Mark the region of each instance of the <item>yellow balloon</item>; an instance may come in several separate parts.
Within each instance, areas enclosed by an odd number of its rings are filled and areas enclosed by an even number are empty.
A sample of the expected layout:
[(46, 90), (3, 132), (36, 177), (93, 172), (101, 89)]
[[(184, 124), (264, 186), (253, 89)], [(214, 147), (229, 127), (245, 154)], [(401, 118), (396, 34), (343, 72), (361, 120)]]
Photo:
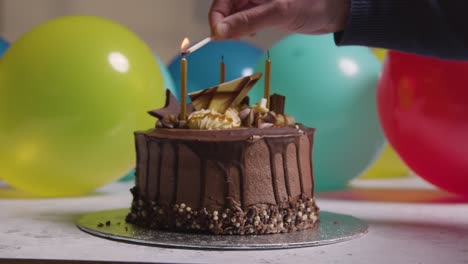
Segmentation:
[[(379, 158), (360, 178), (384, 178), (405, 177), (408, 175), (410, 170), (407, 167), (401, 160), (395, 152), (390, 145), (387, 144)], [(387, 56), (388, 50), (379, 48), (371, 48), (371, 50), (381, 63), (383, 62)]]
[(34, 28), (12, 44), (0, 62), (0, 176), (12, 187), (41, 196), (63, 196), (82, 195), (121, 177), (134, 166), (135, 156), (133, 132), (153, 127), (155, 120), (145, 112), (164, 105), (164, 88), (160, 70), (151, 50), (140, 38), (123, 26), (102, 18), (86, 16), (68, 16), (49, 21)]
[(378, 159), (360, 178), (368, 179), (383, 178), (394, 178), (405, 177), (409, 175), (410, 171), (408, 167), (404, 163), (390, 145), (387, 144)]
[(388, 52), (386, 49), (375, 48), (371, 48), (371, 50), (376, 57), (377, 57), (380, 62), (383, 62), (385, 59)]

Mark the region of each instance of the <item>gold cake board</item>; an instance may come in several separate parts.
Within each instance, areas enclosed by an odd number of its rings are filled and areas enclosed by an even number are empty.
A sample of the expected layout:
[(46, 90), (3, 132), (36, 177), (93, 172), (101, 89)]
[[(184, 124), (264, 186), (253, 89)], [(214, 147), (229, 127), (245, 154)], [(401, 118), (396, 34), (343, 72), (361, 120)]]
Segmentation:
[(342, 242), (361, 237), (368, 232), (368, 226), (364, 221), (348, 215), (339, 214), (323, 211), (320, 212), (320, 221), (318, 228), (291, 233), (264, 235), (248, 235), (244, 236), (234, 235), (214, 235), (183, 233), (154, 230), (139, 227), (125, 222), (125, 218), (130, 209), (126, 208), (124, 209), (110, 210), (90, 213), (82, 216), (77, 223), (78, 228), (85, 232), (102, 238), (124, 242), (151, 246), (186, 249), (205, 250), (260, 250), (285, 249), (318, 246)]

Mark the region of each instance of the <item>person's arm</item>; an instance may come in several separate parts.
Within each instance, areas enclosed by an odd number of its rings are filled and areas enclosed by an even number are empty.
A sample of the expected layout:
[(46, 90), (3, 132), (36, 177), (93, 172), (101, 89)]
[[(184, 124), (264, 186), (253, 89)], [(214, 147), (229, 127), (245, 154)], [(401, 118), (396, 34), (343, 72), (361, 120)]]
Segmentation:
[(350, 0), (213, 0), (209, 15), (209, 21), (213, 37), (217, 39), (229, 39), (238, 38), (250, 35), (267, 28), (275, 28), (297, 33), (310, 34), (319, 34), (335, 32), (343, 29), (347, 21)]
[(335, 43), (340, 46), (349, 45), (356, 45), (383, 48), (446, 59), (468, 60), (468, 0), (214, 0), (211, 8), (209, 17), (214, 37), (220, 39), (239, 38), (267, 28), (276, 28), (298, 33), (313, 34), (335, 33)]
[(446, 59), (468, 60), (468, 0), (351, 0), (347, 24), (342, 32), (335, 33), (335, 41), (337, 45), (358, 45), (376, 47), (396, 50), (428, 56)]

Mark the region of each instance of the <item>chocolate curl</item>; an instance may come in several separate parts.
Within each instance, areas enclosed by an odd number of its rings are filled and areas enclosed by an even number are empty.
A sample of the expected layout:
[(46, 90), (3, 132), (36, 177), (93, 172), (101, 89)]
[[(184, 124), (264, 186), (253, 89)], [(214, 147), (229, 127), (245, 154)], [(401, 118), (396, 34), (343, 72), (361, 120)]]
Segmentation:
[(160, 119), (158, 120), (156, 126), (156, 128), (167, 128), (171, 129), (176, 128), (185, 128), (186, 126), (186, 121), (180, 120), (179, 121), (178, 116), (174, 115), (167, 115)]
[(246, 108), (239, 113), (239, 117), (240, 117), (242, 122), (242, 126), (250, 128), (253, 125), (254, 121), (254, 112), (252, 109), (248, 108)]
[(274, 126), (275, 125), (271, 123), (261, 122), (263, 123), (259, 123), (258, 128), (262, 129), (266, 128), (270, 128)]
[(174, 122), (172, 122), (168, 116), (165, 116), (165, 117), (159, 120), (158, 121), (156, 127), (159, 128), (174, 128)]
[(255, 119), (255, 112), (252, 110), (251, 110), (248, 116), (247, 123), (248, 121), (248, 126), (246, 127), (252, 127), (254, 125)]
[(296, 123), (295, 118), (292, 116), (288, 115), (284, 115), (285, 117), (286, 122), (285, 124), (286, 126), (295, 125)]
[(253, 127), (257, 127), (257, 129), (262, 121), (261, 120), (261, 115), (262, 117), (261, 113), (256, 112), (252, 110), (253, 114)]
[(269, 109), (277, 114), (284, 114), (285, 102), (286, 97), (278, 94), (274, 94), (270, 96), (270, 105)]
[(288, 115), (281, 114), (283, 115), (276, 115), (276, 119), (277, 117), (275, 124), (276, 127), (283, 127), (293, 125), (295, 125), (295, 120), (292, 116)]
[(239, 113), (239, 117), (242, 121), (243, 120), (249, 115), (252, 110), (250, 108), (246, 108), (242, 110)]
[(263, 121), (267, 123), (271, 123), (274, 124), (277, 120), (276, 113), (272, 111), (271, 111), (267, 113), (266, 113), (264, 117), (263, 116)]

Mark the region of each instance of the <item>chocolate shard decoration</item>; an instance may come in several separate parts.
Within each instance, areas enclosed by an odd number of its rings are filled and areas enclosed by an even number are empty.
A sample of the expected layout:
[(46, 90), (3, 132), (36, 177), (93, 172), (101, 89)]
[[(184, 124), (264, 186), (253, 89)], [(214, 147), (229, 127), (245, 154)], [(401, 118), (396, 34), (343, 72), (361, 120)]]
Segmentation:
[(249, 107), (250, 103), (250, 98), (247, 96), (245, 96), (244, 99), (243, 98), (240, 104), (241, 108), (242, 106)]
[(237, 106), (241, 104), (249, 92), (261, 77), (263, 73), (254, 73), (256, 74), (236, 79), (232, 81), (220, 84), (214, 87), (204, 90), (188, 94), (195, 110), (210, 109), (223, 114), (231, 107)]
[(244, 99), (256, 83), (261, 79), (262, 75), (260, 72), (244, 78), (248, 78), (248, 80), (246, 84), (244, 85), (243, 89), (240, 90), (240, 92), (231, 105), (232, 106), (236, 106), (240, 105), (243, 101)]
[(271, 123), (274, 124), (277, 120), (276, 112), (272, 111), (271, 111), (267, 113), (266, 113), (264, 117), (263, 116), (263, 121), (267, 123)]
[[(166, 118), (167, 119), (171, 116), (175, 115), (176, 116), (179, 114), (180, 110), (180, 104), (177, 99), (172, 93), (169, 89), (166, 89), (166, 99), (164, 107), (159, 109), (152, 110), (148, 112), (150, 115), (162, 120)], [(189, 113), (193, 112), (194, 107), (190, 104), (187, 104), (187, 113)]]
[(166, 99), (164, 107), (159, 109), (152, 110), (148, 112), (151, 115), (159, 119), (162, 119), (167, 116), (177, 114), (180, 110), (180, 104), (177, 100), (176, 98), (169, 89), (166, 89)]
[(276, 113), (277, 114), (283, 115), (284, 114), (285, 102), (285, 96), (283, 96), (278, 94), (274, 94), (270, 96), (270, 110)]
[(212, 88), (195, 92), (188, 94), (192, 102), (193, 108), (197, 111), (204, 109), (208, 109), (209, 102), (210, 102), (214, 94), (214, 89), (215, 87)]

